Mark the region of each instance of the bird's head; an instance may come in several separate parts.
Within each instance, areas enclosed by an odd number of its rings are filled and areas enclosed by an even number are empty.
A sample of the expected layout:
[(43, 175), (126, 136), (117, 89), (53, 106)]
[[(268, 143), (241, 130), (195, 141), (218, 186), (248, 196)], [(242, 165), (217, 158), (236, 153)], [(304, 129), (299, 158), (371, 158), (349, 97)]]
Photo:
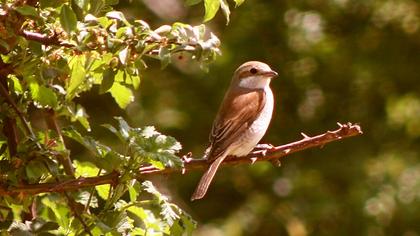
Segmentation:
[(232, 81), (232, 85), (236, 85), (242, 88), (253, 89), (263, 89), (268, 86), (272, 78), (276, 77), (279, 74), (273, 70), (266, 64), (261, 62), (255, 61), (250, 61), (245, 63), (238, 67), (238, 69), (234, 72), (234, 76)]

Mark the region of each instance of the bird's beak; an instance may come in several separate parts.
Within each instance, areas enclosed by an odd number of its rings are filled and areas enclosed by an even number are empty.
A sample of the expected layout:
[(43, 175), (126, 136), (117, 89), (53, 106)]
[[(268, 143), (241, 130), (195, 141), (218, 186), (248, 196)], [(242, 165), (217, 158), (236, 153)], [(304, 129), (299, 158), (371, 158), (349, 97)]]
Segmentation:
[(272, 78), (279, 76), (278, 75), (278, 73), (272, 70), (268, 71), (266, 71), (262, 73), (262, 75), (271, 77)]

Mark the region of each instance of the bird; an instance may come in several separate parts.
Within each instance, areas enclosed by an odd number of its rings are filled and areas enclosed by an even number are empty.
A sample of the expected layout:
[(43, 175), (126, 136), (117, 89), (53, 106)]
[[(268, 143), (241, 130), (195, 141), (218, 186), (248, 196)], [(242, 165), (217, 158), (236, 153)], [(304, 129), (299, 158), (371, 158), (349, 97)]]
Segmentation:
[(271, 69), (269, 65), (258, 61), (248, 61), (239, 66), (234, 73), (229, 87), (220, 106), (213, 124), (209, 137), (209, 145), (205, 152), (204, 157), (210, 165), (201, 178), (190, 200), (193, 201), (204, 197), (213, 178), (220, 165), (227, 156), (244, 156), (250, 153), (262, 138), (268, 129), (272, 116), (274, 105), (274, 98), (270, 86), (271, 79), (277, 77), (278, 73)]

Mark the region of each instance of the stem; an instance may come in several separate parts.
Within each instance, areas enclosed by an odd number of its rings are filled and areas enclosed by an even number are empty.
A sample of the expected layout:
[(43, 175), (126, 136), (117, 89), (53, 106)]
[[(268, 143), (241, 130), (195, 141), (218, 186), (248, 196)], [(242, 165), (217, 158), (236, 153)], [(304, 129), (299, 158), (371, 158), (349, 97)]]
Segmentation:
[[(345, 138), (361, 135), (362, 131), (360, 126), (349, 123), (343, 124), (338, 123), (339, 127), (336, 131), (328, 131), (322, 134), (316, 136), (310, 137), (302, 133), (303, 139), (295, 142), (262, 150), (255, 150), (246, 156), (240, 157), (227, 157), (221, 165), (234, 165), (248, 163), (253, 163), (257, 161), (266, 161), (275, 160), (299, 151), (315, 147), (322, 147), (326, 144), (335, 141), (341, 140)], [(59, 192), (81, 190), (79, 189), (106, 184), (117, 185), (121, 176), (118, 172), (114, 172), (100, 176), (74, 179), (54, 183), (30, 184), (24, 184), (17, 187), (0, 185), (0, 196), (22, 194), (36, 194), (48, 192)], [(155, 168), (151, 166), (147, 166), (140, 168), (137, 178), (143, 179), (145, 175), (158, 175), (174, 173), (185, 173), (194, 170), (207, 168), (209, 164), (206, 159), (194, 159), (187, 157), (182, 157), (184, 162), (184, 169), (168, 168), (161, 170)]]

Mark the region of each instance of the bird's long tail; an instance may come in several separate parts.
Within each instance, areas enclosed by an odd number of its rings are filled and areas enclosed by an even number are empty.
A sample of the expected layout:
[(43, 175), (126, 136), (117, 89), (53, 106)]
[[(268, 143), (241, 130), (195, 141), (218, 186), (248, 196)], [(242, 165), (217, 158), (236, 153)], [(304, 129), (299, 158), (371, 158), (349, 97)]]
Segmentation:
[(216, 172), (220, 165), (223, 161), (227, 155), (223, 155), (216, 159), (209, 167), (205, 173), (204, 173), (191, 198), (191, 201), (195, 201), (194, 200), (203, 198), (206, 193), (211, 182)]

